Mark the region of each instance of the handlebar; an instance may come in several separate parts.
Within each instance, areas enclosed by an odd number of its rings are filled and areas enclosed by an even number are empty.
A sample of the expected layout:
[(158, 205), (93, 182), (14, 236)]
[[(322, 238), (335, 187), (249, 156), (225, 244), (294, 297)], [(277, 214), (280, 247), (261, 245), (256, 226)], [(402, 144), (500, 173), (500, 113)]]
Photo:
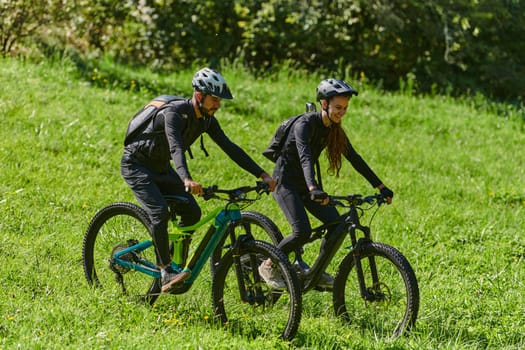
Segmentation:
[(228, 201), (233, 202), (252, 201), (255, 199), (249, 199), (246, 195), (251, 192), (257, 192), (258, 196), (264, 193), (269, 193), (269, 185), (261, 181), (257, 181), (255, 186), (243, 186), (238, 188), (232, 189), (220, 189), (217, 185), (213, 185), (205, 188), (203, 188), (203, 196), (204, 200), (208, 200), (214, 198), (219, 199), (227, 199), (218, 195), (216, 194), (226, 194), (228, 198), (227, 198)]
[(386, 202), (386, 198), (385, 198), (379, 193), (371, 195), (365, 196), (358, 194), (353, 194), (342, 196), (333, 195), (329, 196), (329, 205), (333, 206), (348, 207), (357, 207), (363, 204), (369, 204), (371, 205), (376, 204), (379, 206)]

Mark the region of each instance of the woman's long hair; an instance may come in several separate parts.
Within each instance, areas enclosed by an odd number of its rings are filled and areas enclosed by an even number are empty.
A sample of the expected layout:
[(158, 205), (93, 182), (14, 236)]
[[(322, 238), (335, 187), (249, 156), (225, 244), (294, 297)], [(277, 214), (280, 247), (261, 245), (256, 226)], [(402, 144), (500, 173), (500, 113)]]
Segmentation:
[(332, 123), (328, 134), (327, 147), (327, 156), (329, 163), (328, 174), (333, 175), (335, 174), (338, 178), (342, 163), (342, 154), (346, 151), (347, 143), (347, 137), (345, 132), (341, 125), (342, 124)]

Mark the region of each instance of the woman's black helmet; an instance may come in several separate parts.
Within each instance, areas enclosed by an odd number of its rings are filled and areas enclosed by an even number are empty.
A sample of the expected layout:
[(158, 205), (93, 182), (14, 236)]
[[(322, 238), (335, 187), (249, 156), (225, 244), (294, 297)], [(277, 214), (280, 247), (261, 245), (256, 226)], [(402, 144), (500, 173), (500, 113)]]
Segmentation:
[(323, 99), (329, 99), (335, 96), (347, 96), (358, 95), (358, 92), (352, 87), (344, 81), (336, 79), (331, 78), (321, 81), (316, 90), (317, 94), (317, 100), (319, 101)]
[(208, 94), (224, 99), (232, 99), (233, 97), (230, 90), (221, 74), (215, 70), (208, 68), (204, 68), (195, 73), (192, 81), (192, 85), (195, 90), (203, 93)]

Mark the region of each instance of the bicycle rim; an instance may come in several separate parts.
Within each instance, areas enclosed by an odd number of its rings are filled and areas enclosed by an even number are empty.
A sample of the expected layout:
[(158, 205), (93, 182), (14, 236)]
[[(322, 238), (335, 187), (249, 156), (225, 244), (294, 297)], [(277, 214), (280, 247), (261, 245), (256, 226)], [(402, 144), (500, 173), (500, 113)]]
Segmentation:
[[(260, 213), (252, 211), (241, 211), (241, 220), (229, 226), (228, 230), (232, 230), (235, 237), (239, 237), (242, 235), (248, 235), (252, 237), (256, 240), (264, 241), (276, 245), (283, 239), (282, 234), (274, 222), (266, 216)], [(230, 248), (230, 242), (228, 234), (211, 257), (211, 263), (212, 271), (214, 271), (217, 264), (222, 256)]]
[[(375, 297), (375, 301), (365, 301), (361, 295), (352, 253), (348, 254), (342, 262), (335, 280), (333, 298), (335, 313), (353, 326), (369, 331), (371, 336), (383, 338), (394, 338), (408, 331), (414, 326), (417, 316), (419, 305), (419, 290), (414, 272), (405, 257), (394, 248), (380, 243), (371, 243), (365, 247), (361, 253), (361, 263), (367, 288)], [(369, 257), (373, 257), (376, 266), (379, 279), (379, 283), (373, 285), (371, 273), (371, 266)]]
[(236, 229), (238, 234), (249, 234), (256, 240), (265, 241), (277, 246), (278, 244), (283, 238), (282, 234), (274, 222), (268, 217), (260, 213), (252, 211), (243, 211), (241, 214), (241, 222)]
[[(253, 338), (260, 336), (268, 337), (277, 336), (287, 340), (292, 339), (296, 333), (300, 323), (302, 299), (297, 277), (286, 257), (277, 249), (265, 242), (253, 241), (250, 247), (242, 248), (239, 256), (234, 255), (231, 251), (224, 256), (217, 269), (213, 282), (213, 302), (216, 319), (234, 333)], [(265, 283), (259, 275), (258, 270), (259, 265), (269, 257), (283, 277), (286, 286), (284, 290), (273, 289)]]
[[(149, 222), (147, 215), (141, 208), (131, 203), (115, 203), (99, 211), (92, 220), (86, 232), (83, 244), (83, 261), (85, 274), (89, 284), (102, 290), (111, 296), (124, 294), (133, 299), (143, 300), (153, 303), (157, 297), (160, 288), (153, 278), (143, 273), (127, 269), (112, 263), (112, 254), (130, 246), (132, 241), (139, 242), (151, 239), (148, 228)], [(156, 263), (155, 251), (152, 247), (142, 252), (126, 254), (123, 258), (132, 261), (138, 258)]]

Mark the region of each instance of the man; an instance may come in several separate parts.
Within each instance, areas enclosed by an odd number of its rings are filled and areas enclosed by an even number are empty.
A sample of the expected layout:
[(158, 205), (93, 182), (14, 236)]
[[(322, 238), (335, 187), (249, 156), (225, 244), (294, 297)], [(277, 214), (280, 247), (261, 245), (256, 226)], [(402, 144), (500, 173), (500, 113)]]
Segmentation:
[[(121, 174), (142, 206), (148, 213), (152, 221), (154, 246), (155, 245), (161, 271), (162, 292), (167, 292), (176, 284), (186, 278), (188, 274), (182, 274), (172, 268), (169, 249), (168, 228), (169, 217), (168, 206), (163, 196), (167, 194), (186, 197), (189, 203), (180, 207), (180, 226), (188, 226), (198, 222), (201, 216), (201, 211), (193, 195), (202, 195), (202, 185), (191, 176), (186, 160), (185, 153), (200, 135), (206, 132), (222, 150), (243, 169), (267, 183), (272, 192), (277, 182), (257, 164), (237, 145), (228, 138), (220, 126), (215, 114), (220, 107), (221, 99), (233, 99), (232, 95), (223, 77), (215, 70), (204, 68), (195, 73), (192, 82), (194, 92), (191, 99), (171, 102), (156, 114), (145, 129), (126, 144), (121, 162)], [(183, 259), (187, 258), (187, 240)], [(169, 163), (173, 161), (175, 169)]]

